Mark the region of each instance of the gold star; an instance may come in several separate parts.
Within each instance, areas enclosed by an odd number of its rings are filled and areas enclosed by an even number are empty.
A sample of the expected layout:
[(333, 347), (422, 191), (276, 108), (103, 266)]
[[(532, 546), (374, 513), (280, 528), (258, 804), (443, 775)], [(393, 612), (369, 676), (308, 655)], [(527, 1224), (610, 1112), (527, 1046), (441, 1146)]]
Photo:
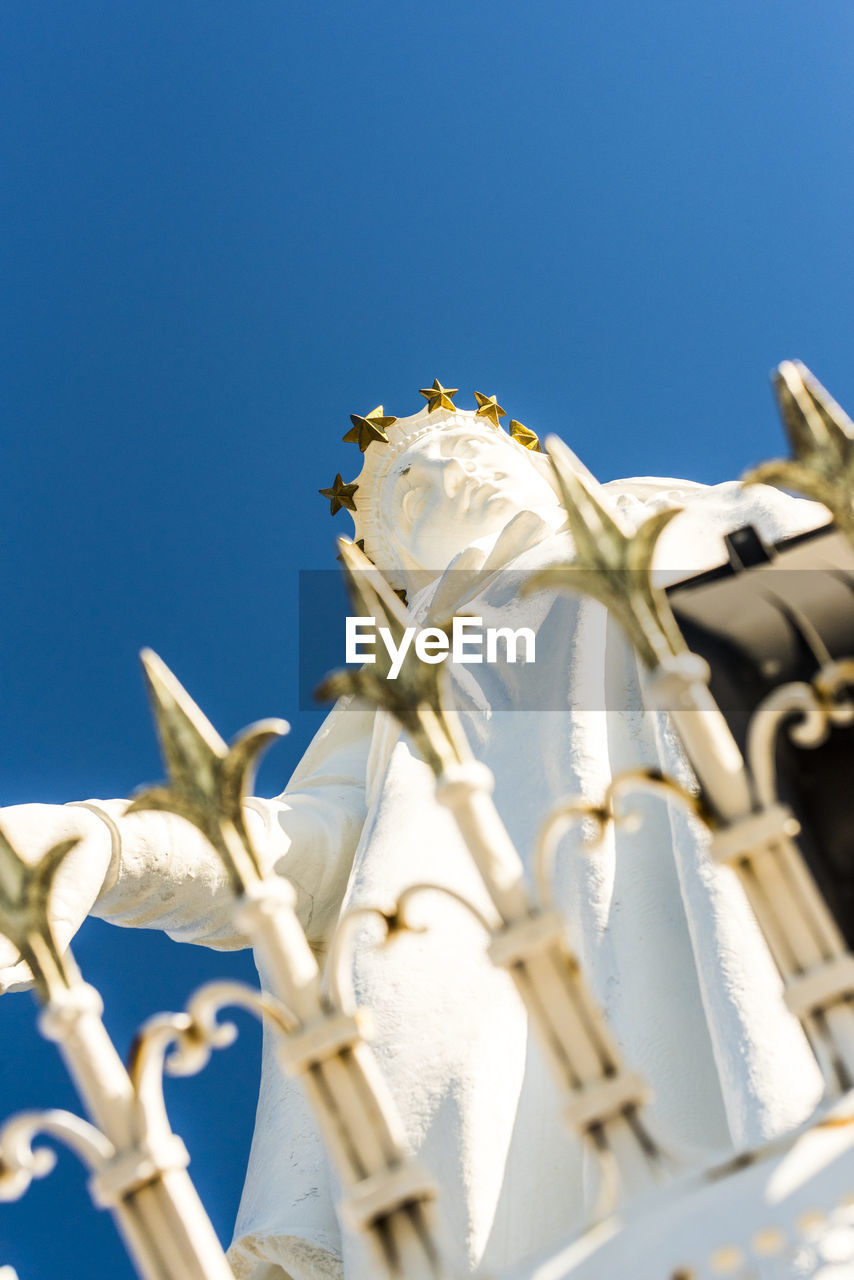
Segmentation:
[(517, 420), (514, 419), (509, 422), (509, 433), (512, 438), (529, 450), (542, 452), (538, 436), (533, 431), (529, 429)]
[(356, 505), (353, 497), (359, 486), (354, 483), (345, 484), (339, 472), (335, 478), (332, 487), (317, 491), (323, 496), (330, 500), (331, 515), (335, 515), (342, 507), (352, 511), (356, 511)]
[(486, 396), (479, 392), (475, 391), (474, 394), (479, 407), (476, 412), (476, 416), (482, 416), (488, 418), (497, 428), (500, 424), (500, 417), (506, 416), (506, 412), (498, 405), (496, 396)]
[(419, 389), (419, 393), (428, 401), (428, 412), (432, 413), (437, 409), (445, 409), (453, 411), (455, 407), (451, 399), (458, 393), (458, 389), (449, 389), (442, 386), (438, 379), (434, 379), (433, 388)]
[(343, 437), (343, 442), (353, 442), (358, 443), (360, 450), (364, 453), (370, 443), (377, 441), (388, 443), (386, 428), (392, 425), (397, 419), (392, 416), (383, 416), (383, 406), (379, 405), (365, 416), (354, 414), (349, 415), (353, 426)]

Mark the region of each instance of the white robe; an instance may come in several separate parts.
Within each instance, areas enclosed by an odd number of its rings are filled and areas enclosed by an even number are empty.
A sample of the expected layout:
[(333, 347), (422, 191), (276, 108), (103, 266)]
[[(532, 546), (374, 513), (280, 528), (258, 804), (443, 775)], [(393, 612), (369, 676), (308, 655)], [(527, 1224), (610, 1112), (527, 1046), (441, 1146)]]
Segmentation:
[[(732, 873), (710, 866), (700, 829), (677, 808), (645, 797), (641, 831), (611, 830), (595, 853), (580, 851), (577, 833), (564, 840), (558, 858), (557, 899), (569, 918), (572, 940), (630, 1066), (644, 1074), (655, 1092), (648, 1123), (660, 1137), (705, 1153), (753, 1145), (805, 1118), (820, 1097), (821, 1080), (801, 1029), (783, 1005), (779, 979)], [(418, 901), (409, 914), (430, 927), (378, 950), (370, 927), (360, 935), (354, 962), (357, 996), (375, 1014), (375, 1051), (400, 1110), (411, 1148), (441, 1186), (440, 1208), (460, 1273), (499, 1270), (566, 1234), (583, 1216), (586, 1179), (581, 1149), (561, 1128), (557, 1096), (527, 1029), (524, 1011), (509, 978), (489, 965), (480, 928), (462, 907), (434, 893)], [(483, 571), (478, 590), (460, 609), (483, 617), (485, 626), (538, 622), (535, 667), (466, 667), (454, 684), (473, 752), (494, 772), (496, 805), (526, 863), (542, 818), (566, 794), (599, 801), (612, 774), (639, 764), (656, 765), (690, 783), (690, 772), (664, 717), (644, 710), (641, 673), (618, 628), (593, 601), (544, 592), (521, 603), (493, 562), (527, 573), (566, 554), (565, 535), (549, 535), (526, 515), (509, 527), (490, 561), (467, 555), (461, 563)], [(319, 950), (342, 905), (388, 905), (413, 881), (436, 881), (484, 906), (487, 899), (451, 817), (435, 803), (432, 774), (388, 717), (339, 703), (326, 720), (281, 798), (249, 801), (255, 831), (273, 864), (299, 888), (302, 921)], [(373, 1280), (371, 1263), (359, 1240), (342, 1233), (335, 1215), (335, 1184), (299, 1086), (280, 1075), (266, 1039), (255, 1138), (231, 1256), (238, 1280)], [(229, 947), (242, 943), (229, 924), (226, 878), (184, 822), (160, 814), (121, 818), (122, 802), (86, 802), (113, 825), (116, 860), (96, 913), (117, 923), (163, 927), (174, 937)], [(659, 558), (681, 578), (725, 560), (720, 535), (750, 520), (770, 540), (825, 522), (824, 509), (766, 490), (654, 480), (609, 485), (628, 522), (673, 502), (687, 509), (666, 531)], [(522, 682), (534, 682), (553, 710), (518, 710)], [(460, 578), (448, 575), (435, 591), (443, 607), (458, 604)]]

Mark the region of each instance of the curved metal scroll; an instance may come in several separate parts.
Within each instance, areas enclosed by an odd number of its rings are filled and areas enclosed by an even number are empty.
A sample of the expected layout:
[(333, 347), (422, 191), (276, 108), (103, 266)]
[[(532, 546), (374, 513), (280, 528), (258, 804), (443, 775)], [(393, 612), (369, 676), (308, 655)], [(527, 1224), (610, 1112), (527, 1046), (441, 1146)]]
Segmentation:
[(184, 1013), (155, 1015), (141, 1027), (132, 1045), (128, 1069), (137, 1098), (142, 1132), (138, 1136), (153, 1140), (171, 1133), (163, 1092), (163, 1074), (186, 1076), (196, 1074), (207, 1065), (213, 1050), (228, 1047), (237, 1039), (237, 1029), (232, 1022), (218, 1022), (218, 1015), (224, 1007), (239, 1007), (251, 1012), (260, 1020), (266, 1018), (285, 1034), (297, 1027), (296, 1017), (275, 997), (239, 982), (231, 981), (214, 981), (199, 988), (188, 1001)]
[(328, 956), (325, 975), (328, 991), (335, 1006), (345, 1013), (356, 1014), (357, 1006), (352, 974), (352, 943), (358, 924), (368, 919), (382, 919), (386, 934), (376, 945), (385, 946), (405, 932), (416, 933), (427, 933), (427, 926), (413, 926), (406, 918), (406, 907), (414, 897), (428, 891), (437, 892), (457, 902), (471, 914), (490, 937), (498, 923), (497, 919), (490, 922), (483, 913), (463, 895), (447, 887), (425, 881), (408, 886), (389, 909), (370, 906), (352, 908), (343, 916), (333, 937)]
[(41, 1135), (58, 1139), (71, 1149), (92, 1172), (97, 1172), (117, 1155), (113, 1145), (100, 1130), (80, 1117), (63, 1110), (21, 1112), (11, 1119), (0, 1129), (0, 1201), (13, 1201), (22, 1198), (34, 1179), (48, 1175), (56, 1165), (56, 1153), (49, 1148), (32, 1146), (35, 1139)]
[(614, 777), (605, 790), (602, 802), (598, 805), (575, 798), (568, 798), (551, 811), (540, 828), (534, 851), (534, 876), (538, 902), (544, 910), (554, 906), (552, 887), (554, 865), (558, 843), (565, 832), (577, 822), (592, 821), (595, 826), (594, 834), (582, 836), (582, 842), (592, 849), (600, 843), (608, 827), (613, 824), (633, 830), (641, 826), (641, 814), (631, 810), (620, 812), (617, 807), (620, 796), (631, 791), (642, 791), (671, 798), (682, 804), (692, 815), (707, 825), (711, 825), (711, 817), (700, 797), (654, 768), (629, 769)]

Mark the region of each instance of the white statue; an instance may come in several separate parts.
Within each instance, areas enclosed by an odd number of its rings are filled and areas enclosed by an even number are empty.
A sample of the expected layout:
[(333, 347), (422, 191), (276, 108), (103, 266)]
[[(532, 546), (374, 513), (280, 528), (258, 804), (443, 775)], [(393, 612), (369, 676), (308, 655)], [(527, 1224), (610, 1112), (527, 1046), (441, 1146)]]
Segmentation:
[[(687, 778), (685, 760), (664, 718), (644, 710), (639, 668), (617, 627), (594, 601), (545, 592), (519, 601), (517, 578), (570, 555), (564, 517), (546, 458), (500, 430), (497, 413), (460, 411), (438, 393), (428, 409), (396, 422), (377, 415), (352, 501), (358, 538), (395, 587), (405, 587), (416, 619), (445, 618), (458, 610), (495, 624), (536, 625), (538, 641), (535, 666), (468, 666), (454, 674), (456, 699), (474, 752), (495, 773), (495, 801), (523, 858), (547, 810), (568, 793), (599, 801), (613, 772), (642, 762)], [(710, 867), (693, 821), (658, 802), (646, 804), (641, 832), (611, 831), (595, 854), (581, 854), (571, 838), (560, 852), (558, 896), (585, 968), (632, 1068), (645, 1074), (656, 1095), (649, 1116), (658, 1133), (700, 1153), (753, 1144), (805, 1118), (822, 1092), (819, 1072), (799, 1025), (783, 1006), (778, 976), (731, 873)], [(487, 961), (480, 927), (457, 903), (438, 895), (424, 896), (410, 914), (430, 927), (379, 950), (369, 928), (360, 938), (355, 961), (356, 993), (375, 1012), (377, 1056), (402, 1114), (410, 1145), (442, 1187), (441, 1208), (462, 1274), (509, 1265), (580, 1223), (586, 1195), (585, 1161), (560, 1126), (556, 1100), (511, 981)], [(452, 819), (435, 801), (433, 777), (390, 717), (341, 702), (330, 713), (280, 797), (247, 801), (248, 821), (263, 856), (298, 888), (301, 921), (320, 954), (343, 906), (388, 904), (412, 881), (436, 881), (485, 906), (485, 894)], [(60, 939), (67, 943), (88, 913), (122, 925), (164, 928), (173, 938), (228, 949), (246, 945), (230, 923), (231, 897), (224, 869), (198, 833), (178, 817), (152, 812), (124, 816), (125, 801), (88, 801), (64, 807), (29, 805), (3, 811), (4, 829), (28, 857), (70, 833), (83, 837), (58, 879), (55, 902)], [(371, 1264), (360, 1242), (339, 1228), (326, 1160), (300, 1088), (280, 1075), (266, 1044), (256, 1132), (231, 1260), (239, 1280), (371, 1280)], [(721, 535), (748, 521), (771, 540), (824, 522), (824, 509), (768, 489), (644, 479), (613, 482), (605, 488), (629, 525), (665, 505), (686, 508), (663, 534), (658, 561), (679, 578), (724, 561)], [(27, 980), (11, 948), (0, 939), (0, 980), (6, 990)]]

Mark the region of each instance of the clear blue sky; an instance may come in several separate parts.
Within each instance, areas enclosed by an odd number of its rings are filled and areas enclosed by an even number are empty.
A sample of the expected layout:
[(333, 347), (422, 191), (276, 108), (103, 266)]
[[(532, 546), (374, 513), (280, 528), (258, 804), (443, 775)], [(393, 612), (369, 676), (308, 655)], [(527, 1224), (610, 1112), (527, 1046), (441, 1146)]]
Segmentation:
[[(340, 442), (352, 411), (416, 412), (419, 388), (438, 376), (470, 407), (477, 387), (535, 430), (560, 432), (600, 477), (657, 473), (717, 482), (782, 449), (766, 375), (779, 359), (798, 355), (852, 409), (852, 90), (854, 11), (849, 0), (717, 0), (715, 4), (474, 0), (424, 4), (209, 0), (5, 0), (0, 17), (2, 364), (2, 752), (0, 803), (122, 795), (161, 774), (135, 656), (144, 643), (160, 651), (226, 735), (262, 715), (291, 718), (293, 735), (271, 754), (258, 789), (281, 790), (320, 716), (296, 713), (296, 571), (333, 565), (333, 534), (350, 530), (315, 491), (359, 467), (358, 449)], [(169, 1086), (174, 1125), (189, 1141), (196, 1180), (223, 1237), (229, 1237), (251, 1132), (257, 1079), (258, 1033), (246, 1022), (240, 1042), (197, 1079)], [(57, 1171), (16, 1206), (0, 1206), (0, 1262), (14, 1263), (22, 1280), (131, 1276), (108, 1218), (88, 1210), (82, 1170), (65, 1154)], [(107, 999), (109, 1024), (123, 1051), (144, 1015), (177, 1006), (204, 976), (253, 973), (246, 954), (228, 957), (90, 923), (76, 953)], [(74, 1103), (52, 1050), (34, 1032), (30, 997), (0, 1000), (0, 1110)]]

